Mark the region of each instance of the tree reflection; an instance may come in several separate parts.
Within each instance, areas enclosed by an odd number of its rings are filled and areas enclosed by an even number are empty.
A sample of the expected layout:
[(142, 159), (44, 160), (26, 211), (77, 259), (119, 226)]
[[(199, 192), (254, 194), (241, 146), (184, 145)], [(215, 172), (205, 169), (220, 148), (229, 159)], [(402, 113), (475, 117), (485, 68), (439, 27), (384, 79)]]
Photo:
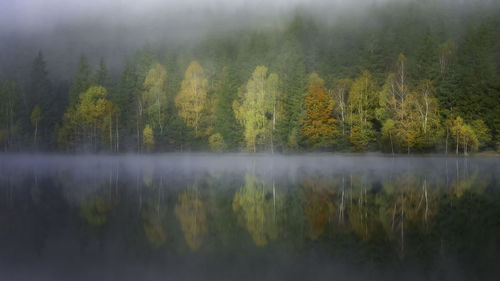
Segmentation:
[(377, 227), (379, 223), (376, 216), (376, 207), (374, 203), (374, 197), (371, 191), (368, 183), (366, 183), (364, 178), (351, 175), (350, 180), (351, 180), (350, 199), (348, 210), (349, 220), (352, 231), (365, 242), (371, 241), (378, 228)]
[[(166, 220), (166, 214), (167, 216), (166, 208), (161, 208), (161, 194), (158, 194), (158, 197), (147, 201), (144, 207), (141, 212), (141, 216), (143, 221), (143, 226), (144, 232), (149, 242), (155, 247), (159, 247), (163, 245), (166, 241), (167, 237)], [(158, 193), (160, 193), (162, 189), (158, 188)]]
[(389, 180), (383, 182), (383, 190), (377, 195), (377, 202), (379, 206), (379, 217), (385, 231), (389, 239), (399, 244), (398, 250), (400, 257), (404, 257), (405, 253), (406, 237), (406, 232), (415, 233), (419, 232), (425, 234), (430, 232), (434, 223), (434, 219), (437, 214), (439, 203), (439, 189), (436, 187), (430, 187), (427, 179), (418, 177), (412, 174), (397, 176), (399, 177)]
[(199, 191), (196, 187), (189, 188), (178, 197), (178, 201), (174, 211), (179, 220), (187, 245), (193, 250), (199, 249), (202, 244), (204, 235), (207, 231), (208, 228), (207, 223), (207, 212), (204, 204), (200, 197)]
[(89, 225), (94, 226), (101, 226), (107, 223), (107, 216), (110, 211), (117, 205), (118, 201), (103, 194), (94, 194), (89, 197), (82, 202), (80, 209), (80, 215)]
[(330, 182), (325, 179), (306, 179), (301, 192), (305, 199), (305, 205), (304, 210), (309, 228), (309, 237), (313, 240), (318, 239), (325, 231), (326, 224), (331, 220), (335, 213), (334, 205), (332, 199), (336, 192), (331, 186), (332, 182)]
[(252, 237), (254, 243), (258, 246), (262, 246), (267, 245), (268, 241), (276, 239), (278, 235), (278, 229), (276, 213), (276, 208), (280, 208), (276, 202), (280, 205), (281, 200), (276, 200), (277, 197), (281, 197), (273, 187), (271, 192), (264, 182), (260, 180), (253, 174), (247, 173), (245, 176), (245, 184), (236, 193), (233, 202), (233, 211), (238, 214), (238, 220), (241, 225), (245, 227)]

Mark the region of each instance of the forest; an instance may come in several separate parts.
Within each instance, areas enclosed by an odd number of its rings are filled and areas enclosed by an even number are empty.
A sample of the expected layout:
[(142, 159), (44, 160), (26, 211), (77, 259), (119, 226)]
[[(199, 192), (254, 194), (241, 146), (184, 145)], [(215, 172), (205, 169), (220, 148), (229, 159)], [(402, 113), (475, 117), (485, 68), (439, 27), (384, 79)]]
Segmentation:
[(500, 13), (500, 5), (493, 3), (484, 8), (467, 9), (451, 3), (438, 5), (434, 1), (406, 2), (392, 2), (366, 7), (363, 16), (341, 15), (331, 22), (306, 9), (296, 9), (291, 16), (276, 20), (270, 27), (243, 27), (224, 32), (208, 32), (194, 42), (146, 43), (132, 55), (123, 58), (123, 65), (118, 72), (108, 69), (106, 57), (99, 58), (87, 57), (84, 53), (72, 59), (79, 62), (70, 79), (58, 78), (58, 73), (50, 68), (55, 63), (44, 58), (44, 50), (31, 54), (32, 64), (21, 76), (9, 75), (10, 71), (0, 71), (0, 150), (5, 151), (139, 153), (194, 151), (237, 151), (283, 153), (314, 151), (408, 153), (468, 154), (475, 151), (500, 150)]

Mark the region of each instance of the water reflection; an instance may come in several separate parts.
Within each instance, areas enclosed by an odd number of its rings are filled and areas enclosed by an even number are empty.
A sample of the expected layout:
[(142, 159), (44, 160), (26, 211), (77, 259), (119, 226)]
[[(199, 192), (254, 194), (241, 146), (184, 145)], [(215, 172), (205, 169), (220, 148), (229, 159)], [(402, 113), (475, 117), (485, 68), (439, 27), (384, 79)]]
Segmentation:
[(186, 191), (179, 195), (177, 204), (175, 208), (175, 213), (180, 223), (183, 234), (184, 234), (185, 240), (189, 247), (193, 250), (199, 249), (203, 242), (203, 237), (207, 230), (207, 214), (205, 206), (202, 200), (201, 200), (199, 192), (196, 186), (194, 187), (188, 187)]
[[(500, 272), (495, 265), (500, 257), (500, 219), (499, 164), (496, 159), (392, 158), (332, 157), (328, 158), (288, 157), (258, 157), (242, 158), (234, 156), (213, 158), (193, 155), (189, 159), (176, 155), (174, 159), (103, 157), (87, 158), (83, 164), (73, 157), (42, 157), (28, 163), (17, 156), (2, 156), (0, 168), (0, 245), (4, 251), (0, 255), (0, 268), (10, 264), (14, 252), (23, 265), (26, 257), (34, 254), (42, 258), (54, 255), (84, 255), (106, 252), (109, 257), (121, 258), (128, 255), (140, 257), (162, 254), (164, 258), (198, 253), (204, 256), (203, 260), (223, 255), (238, 256), (256, 265), (266, 252), (277, 256), (285, 267), (300, 266), (301, 257), (309, 258), (313, 249), (323, 261), (374, 268), (379, 273), (390, 267), (405, 268), (416, 263), (423, 276), (448, 276), (458, 270), (465, 272), (465, 279), (486, 279)], [(67, 246), (66, 251), (58, 250), (58, 238)], [(79, 245), (80, 252), (71, 250), (73, 244)], [(148, 259), (139, 258), (139, 262), (149, 263)]]
[(274, 240), (278, 237), (277, 216), (277, 209), (281, 209), (280, 204), (282, 200), (280, 195), (276, 193), (275, 186), (270, 186), (260, 179), (254, 174), (246, 173), (244, 179), (244, 185), (235, 193), (233, 203), (233, 211), (237, 213), (239, 224), (247, 229), (251, 236), (254, 242), (258, 246), (264, 246), (270, 241)]

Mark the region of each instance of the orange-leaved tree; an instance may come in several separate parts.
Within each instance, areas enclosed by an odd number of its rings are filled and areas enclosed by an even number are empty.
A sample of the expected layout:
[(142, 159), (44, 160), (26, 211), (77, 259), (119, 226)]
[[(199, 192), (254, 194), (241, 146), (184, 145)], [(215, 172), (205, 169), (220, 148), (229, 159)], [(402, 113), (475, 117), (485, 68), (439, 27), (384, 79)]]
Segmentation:
[(302, 121), (303, 125), (302, 134), (313, 147), (328, 147), (335, 143), (335, 137), (338, 132), (336, 125), (336, 120), (333, 115), (334, 100), (324, 91), (324, 81), (315, 72), (309, 76), (309, 84), (307, 93), (305, 97), (305, 102), (306, 116)]

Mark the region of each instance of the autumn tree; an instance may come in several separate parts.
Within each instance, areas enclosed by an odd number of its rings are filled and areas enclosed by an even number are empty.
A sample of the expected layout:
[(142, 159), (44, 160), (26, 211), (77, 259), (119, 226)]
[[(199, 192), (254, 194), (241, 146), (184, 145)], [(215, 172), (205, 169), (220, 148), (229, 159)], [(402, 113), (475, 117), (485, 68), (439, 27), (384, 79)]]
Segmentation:
[(478, 144), (478, 148), (482, 148), (487, 147), (490, 143), (492, 139), (492, 137), (489, 128), (488, 128), (483, 120), (473, 120), (470, 125), (473, 131), (477, 138)]
[(316, 73), (312, 73), (309, 79), (309, 84), (307, 93), (305, 97), (306, 118), (302, 120), (303, 126), (301, 133), (313, 147), (330, 147), (335, 141), (335, 136), (339, 133), (335, 122), (337, 121), (333, 116), (334, 100), (328, 96), (324, 89), (324, 80), (319, 77)]
[(161, 136), (163, 132), (166, 115), (166, 104), (167, 100), (166, 91), (166, 84), (167, 74), (165, 69), (160, 63), (155, 63), (149, 70), (143, 84), (145, 90), (142, 94), (142, 105), (144, 108), (145, 115), (147, 116), (148, 123), (152, 124), (152, 128), (159, 131)]
[(208, 140), (211, 151), (216, 152), (220, 152), (224, 151), (227, 147), (227, 146), (224, 141), (224, 139), (220, 133), (216, 133), (216, 134), (211, 135)]
[(477, 150), (480, 143), (477, 136), (473, 129), (469, 124), (465, 123), (463, 119), (459, 115), (453, 121), (451, 129), (452, 134), (454, 137), (456, 148), (456, 153), (458, 156), (459, 150), (460, 145), (465, 156), (470, 151)]
[(464, 123), (463, 119), (459, 116), (457, 116), (453, 121), (451, 129), (453, 135), (455, 139), (456, 151), (456, 155), (458, 155), (459, 151), (459, 149), (460, 139), (463, 133), (464, 129)]
[(416, 90), (407, 95), (407, 97), (396, 114), (396, 120), (397, 134), (400, 138), (401, 142), (405, 143), (409, 152), (411, 148), (416, 147), (423, 149), (432, 147), (437, 141), (439, 135), (440, 123), (440, 118), (438, 108), (438, 102), (435, 96), (435, 89), (432, 82), (428, 80), (423, 80), (419, 85)]
[(346, 127), (347, 123), (347, 117), (348, 113), (347, 104), (348, 96), (352, 83), (351, 79), (340, 79), (335, 85), (332, 91), (333, 95), (334, 102), (334, 111), (336, 115), (342, 129), (342, 136), (345, 136), (347, 129)]
[(244, 133), (247, 149), (256, 152), (258, 144), (266, 144), (268, 138), (273, 150), (272, 137), (276, 123), (276, 99), (278, 94), (277, 83), (278, 78), (276, 74), (267, 74), (268, 69), (264, 66), (257, 66), (246, 86), (240, 94), (240, 99), (233, 102), (233, 108), (236, 118), (244, 128)]
[(79, 144), (86, 146), (94, 151), (98, 150), (98, 141), (113, 143), (113, 118), (117, 111), (116, 107), (108, 100), (106, 89), (100, 86), (93, 86), (79, 96), (78, 102), (75, 106), (71, 106), (65, 114), (63, 126), (59, 133), (59, 144), (64, 147), (74, 147)]
[(358, 151), (363, 150), (375, 139), (375, 133), (372, 122), (375, 118), (375, 109), (377, 106), (377, 97), (376, 86), (369, 71), (364, 71), (361, 76), (354, 81), (352, 85), (348, 100), (349, 119), (350, 129), (350, 134), (349, 139), (354, 149)]
[(396, 129), (394, 121), (391, 119), (386, 119), (384, 122), (381, 130), (382, 136), (385, 140), (389, 140), (391, 147), (391, 153), (394, 154), (394, 140), (396, 133)]
[(208, 82), (204, 74), (203, 69), (197, 61), (192, 61), (185, 72), (184, 79), (181, 84), (181, 88), (175, 99), (175, 103), (179, 111), (179, 115), (183, 118), (187, 126), (193, 128), (195, 132), (195, 136), (200, 136), (203, 134), (200, 130), (200, 124), (203, 118), (202, 113), (205, 108), (207, 101)]
[(413, 91), (407, 85), (405, 57), (400, 55), (396, 64), (396, 68), (397, 72), (389, 74), (381, 90), (378, 95), (378, 107), (375, 111), (376, 119), (382, 123), (382, 137), (390, 142), (392, 152), (396, 147), (405, 148), (409, 154), (411, 148), (417, 147), (421, 149), (427, 149), (432, 147), (437, 142), (437, 138), (440, 134), (440, 117), (438, 107), (438, 101), (436, 97), (436, 90), (432, 81), (423, 79)]
[(144, 129), (143, 132), (143, 139), (142, 141), (143, 147), (150, 151), (154, 148), (155, 143), (154, 139), (153, 130), (149, 124), (147, 124)]
[(392, 125), (394, 125), (397, 138), (391, 138), (391, 149), (393, 150), (395, 145), (396, 146), (402, 145), (401, 137), (404, 132), (400, 130), (404, 124), (407, 128), (410, 124), (405, 119), (408, 113), (408, 109), (409, 105), (406, 100), (409, 91), (408, 86), (406, 70), (406, 57), (402, 54), (400, 54), (395, 65), (395, 73), (389, 73), (381, 90), (378, 94), (378, 102), (377, 107), (375, 110), (375, 118), (384, 125), (388, 119), (392, 119)]
[(417, 97), (415, 94), (409, 94), (405, 99), (401, 107), (397, 113), (396, 130), (396, 134), (399, 140), (401, 145), (405, 147), (408, 154), (410, 153), (411, 149), (418, 143), (418, 139), (420, 131), (420, 121), (418, 117), (416, 108), (418, 104)]

